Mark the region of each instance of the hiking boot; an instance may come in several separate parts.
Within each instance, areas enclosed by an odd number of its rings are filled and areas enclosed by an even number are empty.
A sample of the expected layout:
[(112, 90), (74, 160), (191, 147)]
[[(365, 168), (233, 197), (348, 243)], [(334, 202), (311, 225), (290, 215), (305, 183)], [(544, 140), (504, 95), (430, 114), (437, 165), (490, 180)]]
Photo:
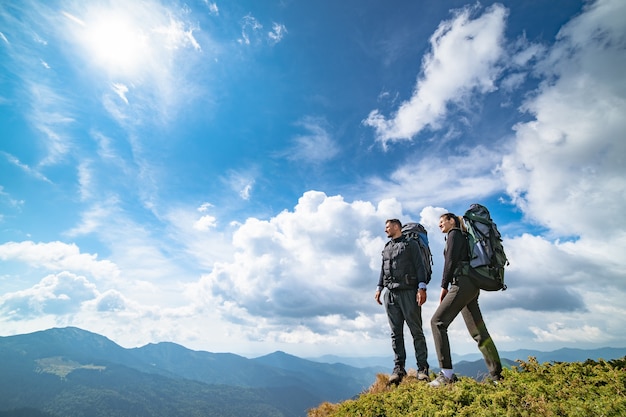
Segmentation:
[(393, 384), (398, 385), (406, 375), (406, 372), (404, 368), (403, 368), (398, 367), (394, 368), (393, 372), (389, 379), (389, 384)]
[(417, 370), (417, 374), (416, 376), (418, 381), (430, 382), (429, 369), (427, 368), (421, 368)]
[(458, 381), (458, 380), (455, 374), (453, 374), (451, 378), (446, 378), (442, 371), (437, 377), (436, 379), (429, 383), (429, 386), (437, 388), (445, 385), (449, 385), (454, 383)]

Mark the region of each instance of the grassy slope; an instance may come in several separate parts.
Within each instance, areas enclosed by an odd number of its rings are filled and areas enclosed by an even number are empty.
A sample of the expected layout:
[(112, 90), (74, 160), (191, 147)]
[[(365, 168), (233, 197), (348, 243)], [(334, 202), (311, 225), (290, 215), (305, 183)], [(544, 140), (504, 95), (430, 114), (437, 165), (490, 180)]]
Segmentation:
[(533, 357), (527, 362), (518, 361), (520, 365), (504, 371), (504, 380), (497, 384), (477, 382), (469, 378), (462, 378), (454, 385), (436, 389), (408, 377), (397, 387), (387, 387), (387, 375), (379, 374), (376, 381), (368, 391), (355, 400), (351, 400), (338, 404), (325, 403), (309, 411), (308, 417), (393, 417), (426, 416), (440, 417), (447, 416), (507, 416), (511, 417), (558, 416), (610, 416), (621, 417), (626, 416), (626, 357), (618, 360), (563, 363), (549, 363), (539, 364)]

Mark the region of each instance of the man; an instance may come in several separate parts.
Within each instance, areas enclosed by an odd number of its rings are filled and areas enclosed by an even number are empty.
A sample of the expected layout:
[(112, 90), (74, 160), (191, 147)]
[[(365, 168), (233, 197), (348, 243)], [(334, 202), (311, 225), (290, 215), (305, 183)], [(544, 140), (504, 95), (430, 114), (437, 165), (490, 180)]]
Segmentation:
[(389, 382), (395, 384), (399, 384), (406, 374), (405, 366), (406, 356), (403, 333), (405, 321), (408, 326), (412, 336), (416, 356), (418, 380), (429, 381), (426, 342), (422, 328), (421, 306), (426, 300), (426, 272), (418, 244), (414, 241), (404, 237), (402, 233), (402, 223), (397, 219), (391, 219), (386, 221), (385, 231), (390, 240), (385, 246), (382, 252), (382, 265), (378, 284), (375, 295), (375, 300), (382, 305), (380, 297), (383, 289), (388, 289), (384, 294), (384, 303), (390, 327), (395, 366)]
[(461, 220), (454, 213), (446, 213), (440, 217), (439, 227), (442, 233), (447, 235), (444, 253), (444, 263), (440, 299), (440, 303), (431, 320), (431, 325), (441, 372), (437, 378), (429, 384), (433, 387), (439, 387), (456, 382), (457, 378), (453, 371), (450, 346), (447, 330), (452, 321), (461, 313), (470, 334), (477, 343), (483, 356), (492, 380), (497, 381), (501, 379), (502, 366), (498, 352), (484, 322), (478, 302), (480, 290), (472, 281), (470, 277), (462, 275), (460, 271), (461, 263), (469, 261), (469, 254), (468, 241), (461, 229)]

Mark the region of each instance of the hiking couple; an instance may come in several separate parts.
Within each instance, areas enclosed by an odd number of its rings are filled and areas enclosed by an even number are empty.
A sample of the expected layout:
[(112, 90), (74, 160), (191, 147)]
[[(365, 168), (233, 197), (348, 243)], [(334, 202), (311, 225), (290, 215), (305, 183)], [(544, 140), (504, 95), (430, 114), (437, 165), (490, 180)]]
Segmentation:
[(462, 230), (460, 218), (450, 212), (440, 216), (439, 227), (442, 233), (446, 234), (446, 245), (444, 249), (444, 264), (441, 284), (440, 303), (431, 320), (431, 327), (441, 371), (435, 380), (430, 381), (426, 342), (422, 328), (421, 306), (426, 302), (427, 294), (426, 286), (429, 279), (426, 272), (426, 266), (417, 242), (404, 236), (401, 222), (397, 219), (386, 220), (385, 231), (389, 239), (382, 252), (382, 266), (375, 296), (376, 301), (385, 306), (391, 331), (392, 348), (394, 352), (394, 370), (388, 382), (398, 384), (406, 374), (405, 366), (406, 356), (404, 341), (404, 323), (406, 322), (412, 335), (417, 365), (417, 380), (428, 382), (431, 387), (438, 387), (455, 382), (456, 378), (453, 368), (447, 329), (457, 315), (461, 313), (470, 334), (477, 343), (480, 350), (483, 355), (492, 380), (501, 380), (502, 365), (496, 348), (485, 326), (478, 303), (480, 288), (473, 283), (470, 277), (459, 274), (460, 264), (469, 260), (469, 252), (468, 241)]

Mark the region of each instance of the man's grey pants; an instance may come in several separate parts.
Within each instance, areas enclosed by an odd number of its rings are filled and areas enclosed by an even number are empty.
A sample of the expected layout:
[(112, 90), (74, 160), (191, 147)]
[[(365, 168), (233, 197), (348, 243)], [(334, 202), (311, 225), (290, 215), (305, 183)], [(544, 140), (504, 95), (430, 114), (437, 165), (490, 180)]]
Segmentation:
[(400, 290), (392, 291), (386, 290), (384, 296), (384, 304), (386, 309), (391, 332), (392, 346), (395, 356), (394, 360), (395, 366), (404, 369), (406, 360), (406, 355), (403, 332), (405, 322), (407, 323), (413, 339), (413, 343), (416, 355), (416, 361), (418, 369), (428, 369), (429, 367), (427, 360), (427, 347), (422, 328), (421, 308), (417, 303), (416, 298), (417, 290)]
[(449, 290), (431, 319), (431, 326), (440, 367), (444, 369), (453, 369), (447, 329), (457, 315), (461, 313), (471, 337), (477, 342), (491, 376), (496, 377), (500, 376), (502, 368), (498, 352), (494, 343), (488, 332), (479, 307), (478, 300), (480, 290), (468, 276), (456, 277)]

